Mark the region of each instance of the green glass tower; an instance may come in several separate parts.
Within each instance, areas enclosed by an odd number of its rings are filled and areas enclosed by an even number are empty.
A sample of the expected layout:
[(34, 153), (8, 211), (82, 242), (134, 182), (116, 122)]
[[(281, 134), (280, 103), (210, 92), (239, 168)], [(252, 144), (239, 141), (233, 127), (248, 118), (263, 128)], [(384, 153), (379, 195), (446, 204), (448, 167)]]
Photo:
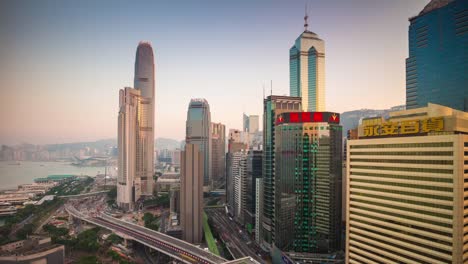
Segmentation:
[(341, 243), (341, 211), (342, 204), (341, 197), (342, 175), (342, 142), (341, 138), (342, 128), (339, 124), (339, 114), (327, 112), (292, 112), (279, 115), (276, 120), (275, 133), (275, 187), (275, 245), (282, 250), (309, 253), (331, 253), (339, 250)]
[(265, 248), (271, 248), (275, 240), (275, 234), (274, 230), (275, 226), (275, 218), (274, 214), (275, 210), (275, 201), (274, 197), (276, 184), (275, 183), (275, 128), (277, 116), (284, 112), (301, 110), (301, 97), (278, 96), (272, 95), (264, 99), (263, 128), (263, 157), (262, 161), (263, 181), (263, 198), (259, 199), (264, 202), (261, 207), (263, 207), (263, 213), (261, 221), (262, 246)]

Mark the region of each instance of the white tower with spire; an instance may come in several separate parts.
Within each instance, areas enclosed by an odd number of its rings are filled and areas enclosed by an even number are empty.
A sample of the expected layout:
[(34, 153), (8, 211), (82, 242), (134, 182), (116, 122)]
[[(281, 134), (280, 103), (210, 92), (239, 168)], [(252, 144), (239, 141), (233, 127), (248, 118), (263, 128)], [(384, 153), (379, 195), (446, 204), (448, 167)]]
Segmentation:
[(308, 30), (308, 21), (307, 6), (304, 18), (304, 31), (296, 40), (293, 46), (290, 50), (290, 95), (302, 97), (302, 107), (304, 111), (325, 111), (325, 45), (323, 40), (319, 38), (317, 34)]

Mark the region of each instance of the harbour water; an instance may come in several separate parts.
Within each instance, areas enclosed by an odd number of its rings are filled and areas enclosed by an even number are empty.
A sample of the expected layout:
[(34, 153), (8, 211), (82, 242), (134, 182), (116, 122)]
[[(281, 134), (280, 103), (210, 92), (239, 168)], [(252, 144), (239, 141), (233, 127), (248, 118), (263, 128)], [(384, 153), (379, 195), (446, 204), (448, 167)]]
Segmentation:
[(79, 167), (71, 165), (70, 162), (38, 162), (22, 161), (18, 162), (6, 161), (0, 163), (0, 190), (12, 189), (16, 189), (19, 184), (32, 183), (35, 178), (44, 177), (54, 174), (65, 174), (95, 176), (100, 173), (104, 173), (105, 167)]

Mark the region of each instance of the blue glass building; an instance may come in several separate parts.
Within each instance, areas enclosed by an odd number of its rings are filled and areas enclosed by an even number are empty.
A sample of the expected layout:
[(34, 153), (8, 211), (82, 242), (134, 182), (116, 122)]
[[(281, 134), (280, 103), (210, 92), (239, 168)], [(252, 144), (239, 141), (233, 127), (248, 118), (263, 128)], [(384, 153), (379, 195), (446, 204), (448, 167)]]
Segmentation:
[(468, 111), (468, 0), (432, 0), (417, 16), (410, 18), (409, 35), (409, 56), (406, 61), (406, 107), (410, 109), (427, 106), (429, 102), (446, 106), (463, 111)]

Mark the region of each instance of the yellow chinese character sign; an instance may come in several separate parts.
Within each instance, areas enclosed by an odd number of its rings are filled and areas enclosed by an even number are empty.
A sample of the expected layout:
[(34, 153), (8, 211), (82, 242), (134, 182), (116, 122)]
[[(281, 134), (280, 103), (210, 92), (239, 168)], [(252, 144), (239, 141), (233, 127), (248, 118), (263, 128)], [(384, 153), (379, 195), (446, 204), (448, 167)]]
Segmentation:
[(426, 133), (433, 132), (439, 132), (444, 130), (444, 121), (443, 117), (433, 117), (428, 119), (420, 120), (406, 120), (399, 122), (387, 122), (377, 125), (372, 125), (364, 126), (363, 130), (364, 134), (363, 137), (389, 136), (396, 135), (406, 135)]

